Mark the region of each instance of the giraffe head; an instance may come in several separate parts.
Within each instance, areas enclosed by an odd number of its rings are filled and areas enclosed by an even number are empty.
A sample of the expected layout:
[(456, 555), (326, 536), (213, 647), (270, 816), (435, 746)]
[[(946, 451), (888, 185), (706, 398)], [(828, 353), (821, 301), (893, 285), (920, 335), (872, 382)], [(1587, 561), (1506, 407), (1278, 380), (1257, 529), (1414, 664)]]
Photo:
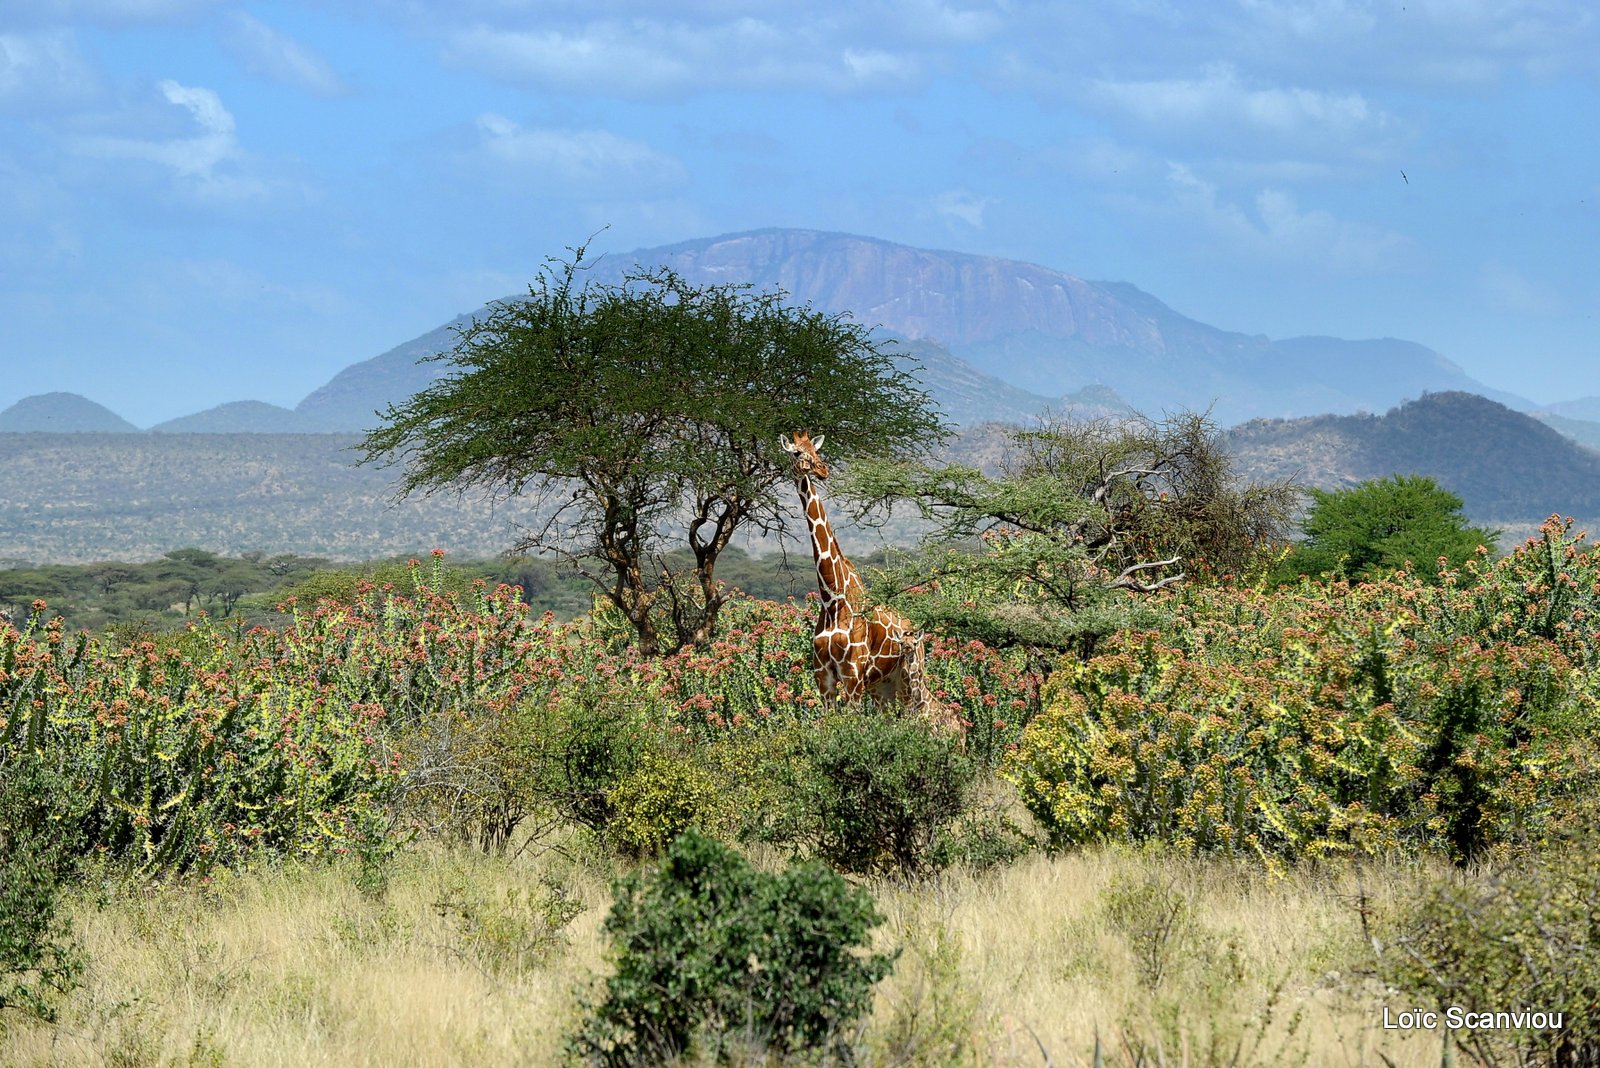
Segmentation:
[(828, 479), (829, 469), (819, 453), (825, 441), (825, 435), (819, 435), (813, 440), (806, 431), (793, 433), (792, 439), (780, 436), (781, 447), (793, 457), (793, 466), (796, 477), (811, 477), (820, 481)]

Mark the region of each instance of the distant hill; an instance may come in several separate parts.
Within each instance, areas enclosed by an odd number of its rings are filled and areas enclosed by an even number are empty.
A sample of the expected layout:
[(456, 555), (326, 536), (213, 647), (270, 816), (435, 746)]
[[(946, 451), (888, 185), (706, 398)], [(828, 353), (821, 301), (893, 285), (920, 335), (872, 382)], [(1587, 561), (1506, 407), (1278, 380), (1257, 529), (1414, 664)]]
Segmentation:
[(66, 392), (53, 392), (23, 398), (0, 413), (0, 432), (109, 433), (136, 432), (138, 428), (105, 407), (78, 394)]
[(456, 330), (487, 310), (487, 305), (472, 315), (462, 315), (435, 329), (379, 355), (348, 366), (298, 404), (295, 410), (306, 430), (359, 433), (375, 427), (381, 421), (376, 414), (426, 388), (447, 369), (438, 362), (419, 362), (432, 355), (452, 349), (456, 340)]
[(154, 433), (296, 433), (304, 430), (303, 419), (296, 411), (259, 401), (237, 401), (220, 405), (195, 414), (166, 421), (149, 428)]
[(1600, 396), (1588, 396), (1581, 398), (1549, 405), (1544, 410), (1552, 414), (1570, 419), (1595, 422), (1600, 422)]
[[(57, 433), (0, 433), (0, 565), (149, 560), (188, 545), (231, 556), (253, 551), (321, 556), (335, 560), (368, 560), (400, 554), (423, 555), (436, 546), (455, 556), (492, 557), (510, 548), (539, 516), (526, 500), (492, 503), (478, 494), (441, 493), (393, 501), (397, 469), (354, 465), (359, 436), (345, 434)], [(853, 551), (868, 552), (893, 534), (868, 529), (852, 536)]]
[(1381, 415), (1323, 416), (1291, 420), (1256, 420), (1234, 428), (1226, 437), (1242, 471), (1260, 479), (1293, 477), (1322, 489), (1343, 489), (1363, 480), (1398, 474), (1428, 475), (1463, 499), (1466, 513), (1476, 522), (1509, 527), (1526, 526), (1556, 512), (1588, 521), (1600, 518), (1600, 453), (1584, 448), (1538, 420), (1480, 396), (1460, 392), (1431, 393)]
[(1529, 412), (1535, 418), (1561, 433), (1573, 441), (1588, 448), (1600, 450), (1600, 422), (1563, 416), (1548, 410)]
[[(340, 559), (371, 559), (398, 553), (421, 554), (436, 546), (461, 556), (489, 556), (507, 549), (536, 517), (525, 502), (499, 503), (444, 493), (392, 503), (394, 469), (353, 466), (357, 435), (326, 434), (78, 433), (0, 433), (0, 556), (12, 561), (67, 562), (151, 559), (177, 547), (196, 546), (220, 553), (291, 552)], [(1323, 416), (1294, 420), (1257, 420), (1226, 434), (1242, 473), (1252, 478), (1294, 478), (1330, 490), (1397, 473), (1430, 475), (1463, 498), (1472, 520), (1523, 534), (1552, 511), (1600, 521), (1600, 454), (1580, 447), (1536, 420), (1472, 394), (1446, 393), (1425, 396), (1379, 416)], [(950, 455), (962, 462), (990, 468), (1001, 462), (1006, 434), (990, 424), (968, 427)], [(913, 539), (917, 526), (896, 520), (880, 530), (858, 529), (849, 534), (851, 550), (865, 552), (883, 543)], [(1079, 414), (1115, 414), (1108, 397), (1079, 396)]]
[(531, 508), (513, 503), (494, 507), (476, 497), (444, 493), (392, 503), (394, 470), (354, 466), (356, 436), (327, 434), (160, 434), (0, 433), (0, 551), (7, 559), (54, 563), (152, 559), (184, 545), (235, 555), (248, 551), (294, 552), (336, 559), (370, 559), (397, 554), (423, 554), (436, 546), (467, 557), (495, 555), (517, 541), (516, 522), (530, 522)]

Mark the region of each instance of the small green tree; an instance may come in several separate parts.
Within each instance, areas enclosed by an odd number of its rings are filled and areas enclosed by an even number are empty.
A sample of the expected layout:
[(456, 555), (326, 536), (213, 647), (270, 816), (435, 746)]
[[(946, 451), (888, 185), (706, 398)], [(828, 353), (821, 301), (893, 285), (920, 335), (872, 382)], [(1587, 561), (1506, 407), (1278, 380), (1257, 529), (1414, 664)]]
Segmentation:
[[(668, 269), (635, 272), (616, 285), (582, 280), (583, 247), (570, 262), (552, 261), (522, 300), (506, 301), (460, 330), (454, 350), (438, 356), (453, 372), (385, 414), (385, 424), (366, 434), (363, 461), (405, 462), (399, 493), (477, 488), (533, 498), (548, 519), (515, 547), (563, 554), (626, 617), (646, 655), (709, 641), (726, 595), (715, 578), (716, 561), (740, 529), (778, 532), (789, 509), (789, 461), (778, 436), (801, 427), (823, 432), (841, 455), (909, 458), (943, 434), (943, 423), (911, 376), (856, 323), (785, 303), (784, 294), (731, 285), (695, 286)], [(693, 561), (675, 566), (665, 554), (675, 544), (687, 544)]]
[(1309, 490), (1314, 502), (1301, 524), (1306, 537), (1281, 563), (1278, 577), (1288, 579), (1332, 573), (1353, 579), (1375, 579), (1398, 569), (1414, 567), (1425, 581), (1437, 581), (1437, 562), (1443, 557), (1452, 569), (1458, 568), (1483, 546), (1493, 546), (1499, 531), (1469, 525), (1463, 513), (1463, 500), (1425, 476), (1396, 476), (1368, 481), (1344, 491)]
[(895, 955), (868, 952), (871, 929), (882, 921), (868, 893), (817, 862), (774, 873), (761, 872), (730, 848), (692, 831), (675, 839), (658, 867), (627, 875), (615, 886), (615, 901), (604, 927), (617, 968), (605, 985), (606, 994), (569, 1042), (569, 1052), (584, 1064), (614, 1067), (669, 1064), (686, 1055), (720, 1063), (734, 1046), (754, 1047), (751, 1053), (818, 1054), (849, 1063), (849, 1029), (870, 1010), (872, 986), (892, 971)]
[(1036, 429), (1015, 431), (998, 475), (963, 466), (932, 467), (893, 462), (857, 465), (842, 491), (862, 502), (911, 499), (936, 526), (921, 556), (895, 574), (908, 587), (896, 604), (928, 627), (1002, 646), (1020, 646), (1051, 655), (1067, 649), (1087, 654), (1097, 636), (1124, 624), (1128, 605), (1120, 595), (1149, 593), (1198, 576), (1238, 575), (1262, 569), (1286, 536), (1296, 491), (1291, 484), (1246, 484), (1237, 477), (1210, 418), (1191, 412), (1156, 421), (1142, 417), (1089, 421), (1049, 420)]

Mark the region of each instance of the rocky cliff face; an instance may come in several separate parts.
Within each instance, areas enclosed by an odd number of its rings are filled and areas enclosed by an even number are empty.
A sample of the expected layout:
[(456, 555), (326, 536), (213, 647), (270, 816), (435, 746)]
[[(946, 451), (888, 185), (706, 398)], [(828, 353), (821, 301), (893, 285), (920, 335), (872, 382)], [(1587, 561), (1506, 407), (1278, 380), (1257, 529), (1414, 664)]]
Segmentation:
[[(704, 282), (739, 281), (783, 289), (796, 299), (833, 311), (849, 310), (858, 321), (913, 338), (931, 338), (950, 346), (967, 346), (1031, 331), (1059, 338), (1075, 338), (1089, 345), (1161, 354), (1169, 347), (1161, 319), (1182, 318), (1131, 286), (1107, 287), (1044, 267), (990, 257), (922, 249), (867, 238), (805, 230), (763, 230), (633, 253), (618, 260), (668, 266), (692, 280)], [(1185, 319), (1190, 334), (1210, 340), (1226, 334)]]
[(1056, 398), (1092, 385), (1108, 385), (1135, 407), (1150, 411), (1209, 408), (1219, 421), (1384, 409), (1427, 390), (1491, 392), (1442, 356), (1414, 343), (1390, 339), (1353, 342), (1330, 338), (1277, 340), (1215, 328), (1182, 315), (1131, 284), (1090, 281), (1047, 267), (990, 257), (914, 248), (871, 238), (806, 230), (769, 229), (700, 240), (602, 258), (596, 275), (614, 281), (632, 266), (666, 265), (696, 283), (740, 282), (786, 291), (792, 298), (913, 339), (934, 339), (977, 370), (1034, 394)]

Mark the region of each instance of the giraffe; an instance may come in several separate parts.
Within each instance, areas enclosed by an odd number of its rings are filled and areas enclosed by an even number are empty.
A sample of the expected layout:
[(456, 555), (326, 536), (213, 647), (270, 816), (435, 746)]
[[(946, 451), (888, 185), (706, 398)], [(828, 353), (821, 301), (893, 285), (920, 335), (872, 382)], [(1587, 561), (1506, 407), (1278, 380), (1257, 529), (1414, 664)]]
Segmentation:
[(811, 439), (808, 433), (798, 431), (791, 438), (780, 438), (783, 447), (793, 458), (793, 469), (809, 525), (821, 602), (813, 640), (813, 662), (816, 684), (825, 701), (854, 701), (869, 696), (884, 704), (901, 704), (945, 729), (960, 730), (960, 719), (934, 701), (925, 681), (925, 636), (901, 615), (883, 606), (869, 606), (865, 584), (835, 539), (819, 488), (830, 472), (820, 453), (826, 435)]

